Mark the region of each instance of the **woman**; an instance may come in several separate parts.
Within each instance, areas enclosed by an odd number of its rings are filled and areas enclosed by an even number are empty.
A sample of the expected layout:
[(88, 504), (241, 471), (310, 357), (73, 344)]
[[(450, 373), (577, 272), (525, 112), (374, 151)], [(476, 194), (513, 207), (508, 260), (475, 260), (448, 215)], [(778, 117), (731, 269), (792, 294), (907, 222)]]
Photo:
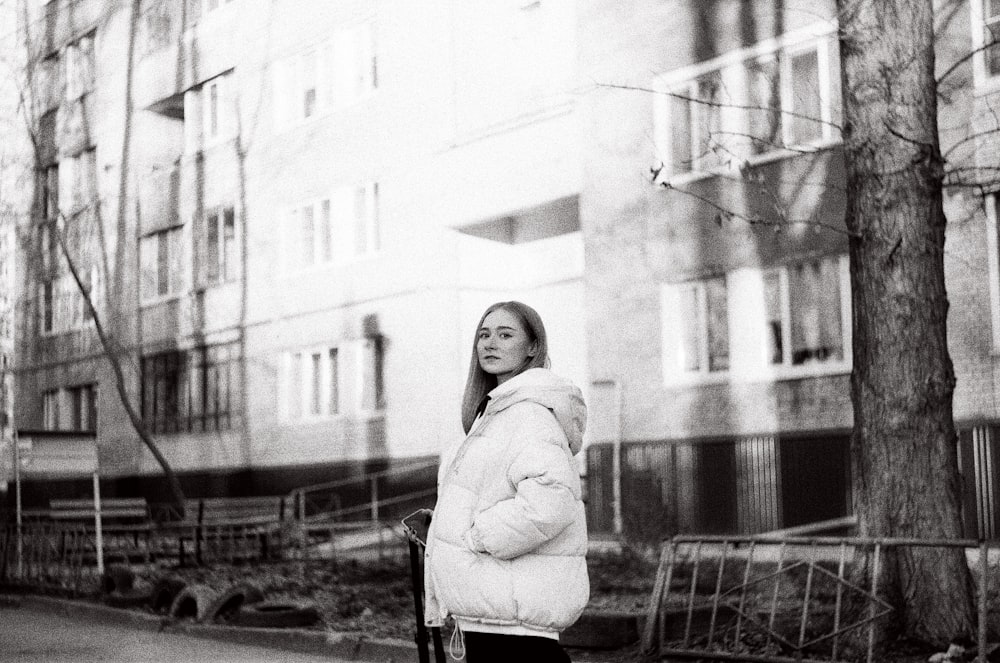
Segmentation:
[(438, 478), (438, 500), (428, 535), (425, 565), (426, 611), (428, 626), (440, 626), (449, 615), (456, 621), (450, 653), (457, 659), (464, 648), (468, 663), (492, 661), (570, 661), (558, 641), (559, 632), (576, 621), (590, 598), (586, 563), (587, 533), (579, 477), (573, 457), (581, 448), (586, 412), (580, 389), (549, 371), (545, 329), (537, 312), (523, 303), (511, 301), (490, 305), (478, 325), (462, 407), (462, 421), (467, 437), (443, 451)]

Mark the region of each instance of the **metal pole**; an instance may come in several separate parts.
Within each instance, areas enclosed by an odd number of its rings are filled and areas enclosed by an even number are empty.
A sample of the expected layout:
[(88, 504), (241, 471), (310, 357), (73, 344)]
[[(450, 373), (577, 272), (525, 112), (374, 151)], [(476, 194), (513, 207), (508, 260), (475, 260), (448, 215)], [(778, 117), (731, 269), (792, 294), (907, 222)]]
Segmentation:
[(428, 633), (424, 620), (424, 613), (422, 601), (422, 593), (423, 583), (420, 568), (421, 553), (416, 541), (410, 540), (409, 545), (410, 565), (416, 627), (415, 641), (418, 647), (418, 653), (419, 663), (429, 663)]
[(95, 529), (95, 543), (96, 549), (97, 571), (98, 575), (103, 575), (104, 571), (103, 542), (101, 503), (99, 480), (99, 473), (95, 470), (93, 474), (93, 493), (94, 507)]
[(620, 537), (623, 532), (622, 478), (622, 429), (623, 409), (621, 384), (617, 380), (612, 382), (613, 388), (615, 417), (613, 447), (613, 521), (614, 533)]
[(21, 479), (21, 464), (19, 444), (19, 440), (16, 426), (12, 426), (14, 447), (15, 488), (16, 504), (16, 537), (17, 559), (17, 571), (19, 581), (23, 580), (23, 525), (22, 502)]
[(987, 625), (988, 609), (987, 596), (989, 565), (988, 560), (989, 546), (987, 542), (983, 541), (980, 547), (980, 575), (977, 601), (978, 615), (978, 629), (977, 644), (978, 654), (976, 660), (980, 663), (986, 663), (987, 643)]

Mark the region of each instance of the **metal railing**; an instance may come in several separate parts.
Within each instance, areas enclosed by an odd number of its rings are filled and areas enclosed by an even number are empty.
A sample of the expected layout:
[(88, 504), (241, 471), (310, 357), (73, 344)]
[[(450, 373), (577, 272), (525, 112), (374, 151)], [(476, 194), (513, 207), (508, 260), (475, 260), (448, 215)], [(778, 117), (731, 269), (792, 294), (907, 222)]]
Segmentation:
[[(431, 481), (431, 487), (388, 498), (381, 497), (382, 485), (388, 479), (399, 479), (405, 476), (437, 468), (437, 460), (404, 465), (366, 474), (360, 477), (352, 477), (299, 488), (290, 493), (291, 503), (295, 505), (295, 517), (299, 522), (324, 521), (339, 519), (358, 514), (365, 514), (356, 521), (366, 520), (372, 522), (380, 520), (384, 507), (399, 504), (406, 500), (432, 495), (436, 489), (436, 482)], [(344, 492), (358, 492), (360, 489), (367, 496), (356, 504), (345, 506)]]
[[(963, 548), (977, 583), (978, 661), (986, 662), (990, 550), (1000, 548), (1000, 542), (936, 539), (838, 537), (777, 537), (769, 535), (753, 537), (705, 536), (677, 536), (663, 543), (654, 587), (642, 636), (642, 650), (660, 660), (676, 657), (779, 663), (800, 663), (862, 660), (872, 663), (876, 654), (876, 635), (879, 621), (893, 613), (893, 607), (880, 595), (879, 578), (886, 550), (902, 548)], [(857, 552), (870, 566), (865, 587), (854, 583), (851, 571)], [(859, 641), (865, 650), (858, 653)]]

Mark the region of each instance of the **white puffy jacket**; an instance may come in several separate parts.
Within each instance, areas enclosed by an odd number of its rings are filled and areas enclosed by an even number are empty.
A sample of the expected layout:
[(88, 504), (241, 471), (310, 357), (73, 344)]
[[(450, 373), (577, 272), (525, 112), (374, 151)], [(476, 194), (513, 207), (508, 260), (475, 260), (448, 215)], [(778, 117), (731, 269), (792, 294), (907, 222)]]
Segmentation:
[(536, 368), (515, 376), (490, 392), (488, 405), (465, 439), (447, 448), (442, 455), (438, 479), (438, 499), (428, 535), (425, 564), (425, 612), (428, 625), (439, 626), (450, 614), (467, 630), (486, 630), (554, 636), (577, 620), (590, 597), (586, 561), (587, 531), (578, 470), (572, 457), (581, 449), (586, 413), (580, 389), (546, 369)]

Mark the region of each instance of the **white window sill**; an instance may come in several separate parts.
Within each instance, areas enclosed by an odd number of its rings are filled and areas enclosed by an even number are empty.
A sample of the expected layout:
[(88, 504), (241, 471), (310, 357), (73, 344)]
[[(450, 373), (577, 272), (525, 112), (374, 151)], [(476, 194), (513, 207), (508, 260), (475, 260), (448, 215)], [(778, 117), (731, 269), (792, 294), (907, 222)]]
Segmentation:
[(181, 293), (170, 293), (165, 295), (147, 299), (140, 300), (140, 308), (149, 308), (153, 307), (181, 299)]
[(329, 120), (333, 116), (361, 110), (363, 106), (376, 96), (379, 88), (372, 88), (347, 102), (330, 105), (318, 110), (308, 118), (301, 117), (274, 124), (274, 135), (280, 135), (312, 125), (322, 120)]
[(293, 269), (287, 267), (279, 274), (284, 278), (295, 278), (307, 275), (316, 274), (320, 274), (331, 270), (352, 268), (364, 263), (373, 261), (383, 256), (383, 251), (375, 251), (334, 261), (313, 264)]
[(732, 371), (707, 373), (692, 373), (666, 380), (663, 385), (669, 389), (679, 389), (731, 384), (775, 383), (780, 382), (851, 374), (852, 366), (850, 359), (841, 361), (807, 364), (792, 366), (772, 366), (750, 373), (741, 371), (737, 372)]
[[(802, 156), (808, 156), (822, 152), (843, 144), (840, 139), (825, 139), (817, 142), (777, 149), (747, 158), (744, 163), (745, 168), (750, 169)], [(741, 168), (730, 166), (701, 170), (695, 170), (670, 176), (664, 182), (670, 187), (675, 187), (693, 183), (715, 177), (727, 177), (737, 179), (742, 179)]]
[(68, 334), (94, 329), (94, 325), (92, 321), (89, 322), (81, 325), (66, 328), (62, 328), (49, 331), (43, 331), (39, 333), (42, 338), (53, 338)]
[(379, 420), (384, 419), (385, 415), (384, 409), (375, 411), (363, 411), (325, 415), (312, 415), (305, 417), (291, 418), (286, 415), (279, 421), (283, 425), (293, 427), (302, 427), (318, 425), (327, 425), (332, 423), (345, 422), (361, 422), (366, 423)]

